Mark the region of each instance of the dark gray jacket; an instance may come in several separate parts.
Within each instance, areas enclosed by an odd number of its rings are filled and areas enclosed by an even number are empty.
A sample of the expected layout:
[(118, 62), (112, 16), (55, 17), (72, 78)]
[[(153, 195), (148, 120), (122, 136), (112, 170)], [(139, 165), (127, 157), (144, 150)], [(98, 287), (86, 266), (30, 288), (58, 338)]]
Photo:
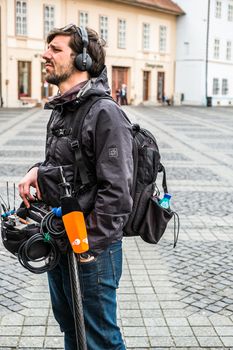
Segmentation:
[[(122, 229), (127, 220), (132, 207), (131, 191), (133, 178), (132, 135), (131, 126), (124, 116), (119, 106), (113, 101), (105, 99), (100, 99), (91, 108), (84, 121), (82, 132), (82, 152), (85, 163), (93, 179), (92, 185), (84, 192), (78, 191), (76, 195), (80, 205), (86, 214), (86, 221), (90, 250), (95, 254), (99, 254), (110, 244), (122, 238)], [(59, 183), (61, 182), (58, 167), (62, 164), (67, 182), (73, 183), (74, 177), (74, 153), (71, 147), (73, 125), (78, 122), (76, 116), (80, 103), (84, 103), (94, 95), (105, 96), (109, 94), (108, 81), (105, 68), (100, 76), (87, 82), (81, 90), (72, 94), (67, 98), (56, 98), (44, 107), (53, 109), (47, 128), (46, 153), (46, 160), (39, 166), (38, 177), (38, 182), (44, 201), (53, 206), (59, 206)], [(77, 182), (81, 181), (78, 170)]]

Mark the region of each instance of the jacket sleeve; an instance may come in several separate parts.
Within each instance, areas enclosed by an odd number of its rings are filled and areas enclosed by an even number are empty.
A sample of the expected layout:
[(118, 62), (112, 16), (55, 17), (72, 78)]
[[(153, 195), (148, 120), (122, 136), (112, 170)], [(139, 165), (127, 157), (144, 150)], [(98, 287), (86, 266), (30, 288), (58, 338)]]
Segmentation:
[(122, 229), (127, 221), (130, 212), (132, 208), (132, 203), (131, 192), (133, 180), (133, 159), (132, 152), (133, 142), (132, 129), (130, 124), (126, 119), (121, 110), (114, 102), (105, 100), (98, 103), (98, 107), (94, 106), (90, 116), (91, 122), (89, 123), (92, 127), (86, 129), (86, 137), (93, 149), (96, 167), (97, 187), (97, 193), (94, 208), (86, 219), (90, 249), (97, 253), (101, 252), (111, 243), (122, 238)]

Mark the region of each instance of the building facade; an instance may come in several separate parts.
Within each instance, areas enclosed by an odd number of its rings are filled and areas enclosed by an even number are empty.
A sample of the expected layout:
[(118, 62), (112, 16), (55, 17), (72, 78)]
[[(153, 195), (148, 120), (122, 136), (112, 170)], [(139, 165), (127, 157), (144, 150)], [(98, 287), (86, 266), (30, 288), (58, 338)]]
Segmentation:
[(177, 19), (177, 50), (175, 94), (179, 102), (181, 96), (182, 103), (186, 104), (226, 106), (233, 105), (233, 4), (233, 0), (196, 0), (194, 1), (180, 0), (175, 1), (181, 6), (186, 15)]
[(0, 0), (1, 18), (1, 71), (0, 94), (2, 98), (3, 106), (9, 107), (28, 106), (42, 102), (50, 96), (56, 93), (56, 89), (48, 84), (44, 79), (45, 74), (42, 56), (45, 47), (45, 39), (48, 32), (54, 27), (61, 27), (71, 22), (81, 26), (89, 26), (96, 30), (106, 42), (107, 57), (106, 62), (113, 97), (116, 98), (116, 91), (125, 83), (127, 87), (128, 102), (133, 104), (146, 103), (156, 104), (161, 102), (164, 95), (173, 96), (174, 88), (176, 37), (176, 18), (184, 13), (181, 8), (169, 0), (97, 0), (19, 0)]

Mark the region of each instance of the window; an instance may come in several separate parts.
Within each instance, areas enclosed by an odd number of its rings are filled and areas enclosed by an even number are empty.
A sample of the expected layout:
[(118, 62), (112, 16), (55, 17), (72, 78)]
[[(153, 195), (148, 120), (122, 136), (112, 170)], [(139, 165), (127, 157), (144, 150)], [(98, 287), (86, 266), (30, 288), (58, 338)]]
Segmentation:
[(108, 39), (108, 17), (106, 16), (100, 16), (100, 34), (101, 38), (105, 40), (107, 43)]
[(213, 95), (217, 95), (219, 92), (219, 79), (218, 78), (214, 78), (213, 81)]
[(215, 39), (214, 42), (214, 57), (215, 59), (219, 59), (220, 44), (220, 40), (219, 39)]
[(26, 1), (16, 1), (16, 35), (20, 35), (25, 36), (27, 35), (27, 5)]
[(233, 4), (228, 4), (228, 21), (233, 21)]
[(226, 52), (226, 58), (227, 60), (231, 60), (232, 52), (232, 42), (231, 41), (227, 41)]
[(167, 27), (165, 26), (160, 26), (159, 29), (159, 50), (160, 52), (164, 52), (166, 51), (167, 39)]
[(19, 98), (22, 97), (26, 97), (31, 96), (31, 62), (22, 61), (18, 61), (18, 94)]
[(54, 28), (55, 24), (54, 22), (55, 18), (54, 13), (55, 11), (54, 6), (46, 5), (44, 7), (44, 36), (46, 37), (49, 32)]
[(222, 79), (222, 95), (227, 95), (228, 93), (228, 80), (226, 79)]
[(221, 1), (216, 1), (215, 6), (215, 17), (217, 18), (221, 18), (221, 15), (222, 5)]
[(79, 26), (85, 27), (84, 28), (88, 26), (88, 13), (83, 11), (80, 11), (79, 14)]
[(150, 24), (147, 23), (143, 23), (143, 41), (142, 45), (143, 49), (150, 49)]
[(126, 20), (122, 19), (118, 19), (118, 48), (125, 49), (126, 47)]

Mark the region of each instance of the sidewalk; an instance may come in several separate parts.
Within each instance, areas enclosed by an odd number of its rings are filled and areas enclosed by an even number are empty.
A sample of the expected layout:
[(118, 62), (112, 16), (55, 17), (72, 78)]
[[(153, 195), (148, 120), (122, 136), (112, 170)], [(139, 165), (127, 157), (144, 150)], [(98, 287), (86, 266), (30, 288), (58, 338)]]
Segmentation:
[[(232, 110), (225, 108), (208, 109), (184, 107), (180, 108), (126, 107), (128, 115), (157, 135), (163, 162), (166, 167), (169, 189), (172, 194), (173, 207), (179, 212), (181, 221), (181, 231), (177, 247), (173, 250), (173, 227), (171, 223), (162, 240), (155, 246), (147, 244), (137, 237), (124, 239), (124, 270), (118, 294), (119, 307), (118, 318), (128, 350), (190, 349), (233, 349), (233, 260), (232, 249), (233, 213), (232, 215), (233, 193), (232, 179), (233, 175), (233, 133)], [(35, 275), (22, 268), (16, 259), (0, 246), (0, 350), (14, 350), (63, 349), (63, 338), (51, 312), (46, 275)], [(0, 194), (5, 197), (6, 191), (5, 184), (7, 179), (11, 185), (18, 181), (32, 164), (43, 158), (45, 127), (49, 112), (37, 109), (19, 111), (0, 111)]]

